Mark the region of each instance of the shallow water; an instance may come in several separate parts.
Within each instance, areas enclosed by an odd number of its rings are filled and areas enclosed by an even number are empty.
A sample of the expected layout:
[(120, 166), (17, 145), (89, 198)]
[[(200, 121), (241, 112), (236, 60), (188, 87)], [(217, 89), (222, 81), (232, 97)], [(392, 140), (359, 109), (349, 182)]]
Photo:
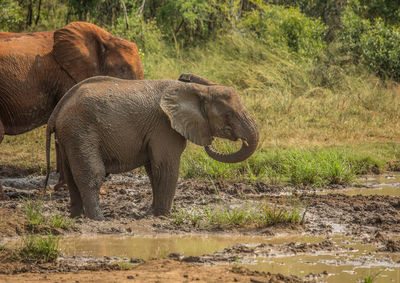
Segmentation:
[[(262, 271), (303, 277), (311, 273), (319, 274), (324, 272), (330, 274), (320, 279), (329, 282), (354, 282), (358, 279), (377, 274), (376, 282), (400, 282), (400, 255), (398, 257), (385, 253), (375, 253), (376, 247), (369, 244), (362, 244), (343, 236), (333, 236), (332, 241), (344, 249), (333, 251), (316, 251), (307, 253), (289, 254), (275, 249), (268, 257), (263, 253), (241, 253), (237, 264), (245, 266), (252, 270)], [(68, 255), (89, 255), (98, 257), (107, 256), (131, 257), (144, 259), (163, 258), (172, 253), (180, 253), (185, 256), (198, 256), (214, 253), (232, 255), (227, 252), (220, 252), (225, 248), (239, 243), (251, 247), (255, 247), (259, 244), (263, 243), (274, 249), (274, 247), (292, 242), (303, 243), (320, 243), (326, 239), (322, 236), (292, 235), (288, 236), (256, 236), (258, 237), (227, 235), (183, 235), (127, 236), (118, 236), (112, 235), (96, 236), (80, 236), (63, 238), (60, 242), (62, 253)]]
[(320, 194), (339, 193), (351, 196), (356, 195), (366, 195), (364, 196), (373, 195), (381, 195), (396, 196), (400, 196), (400, 173), (390, 173), (392, 174), (374, 175), (369, 175), (361, 177), (358, 179), (359, 184), (366, 187), (356, 187), (347, 189), (339, 190), (327, 190), (317, 193)]
[(258, 258), (255, 264), (245, 265), (248, 269), (275, 273), (290, 274), (302, 277), (312, 274), (316, 274), (327, 273), (328, 275), (321, 278), (324, 282), (338, 283), (351, 282), (356, 282), (370, 276), (376, 276), (374, 282), (400, 282), (400, 256), (386, 253), (375, 253), (376, 247), (372, 245), (356, 243), (343, 244), (347, 242), (346, 238), (340, 237), (335, 237), (333, 242), (346, 246), (351, 246), (354, 250), (350, 251), (346, 250), (331, 252), (317, 252), (314, 254), (307, 254), (276, 257), (274, 258)]
[(105, 256), (135, 257), (145, 259), (164, 257), (172, 253), (182, 253), (183, 256), (199, 256), (205, 254), (210, 254), (236, 244), (241, 243), (253, 244), (260, 243), (266, 243), (281, 244), (292, 241), (299, 240), (303, 243), (317, 243), (323, 241), (322, 237), (300, 236), (288, 236), (275, 238), (244, 236), (220, 235), (178, 235), (161, 234), (149, 236), (122, 236), (108, 235), (100, 236), (96, 235), (88, 236), (81, 236), (67, 237), (60, 240), (60, 247), (63, 253), (67, 255), (89, 255), (98, 257)]

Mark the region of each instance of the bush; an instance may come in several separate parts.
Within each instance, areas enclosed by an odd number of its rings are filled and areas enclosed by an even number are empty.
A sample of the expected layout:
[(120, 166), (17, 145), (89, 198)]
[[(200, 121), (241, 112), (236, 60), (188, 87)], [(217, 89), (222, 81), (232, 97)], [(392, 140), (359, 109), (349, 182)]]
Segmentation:
[(23, 12), (21, 6), (18, 5), (17, 1), (9, 0), (2, 0), (4, 1), (0, 1), (0, 31), (13, 31), (17, 32), (22, 28), (24, 21), (23, 16)]
[(361, 57), (362, 51), (360, 44), (361, 39), (364, 33), (365, 33), (370, 29), (371, 25), (369, 21), (360, 17), (354, 12), (352, 8), (347, 7), (343, 13), (342, 18), (342, 26), (338, 34), (338, 41), (342, 43), (342, 51), (353, 56), (353, 60), (355, 63), (358, 62)]
[(362, 57), (366, 65), (371, 71), (376, 73), (380, 78), (390, 78), (396, 81), (400, 81), (400, 29), (393, 26), (387, 26), (379, 19), (372, 28), (361, 37), (361, 43)]
[(292, 7), (286, 8), (280, 6), (266, 5), (260, 9), (251, 11), (245, 15), (239, 27), (254, 33), (268, 44), (285, 46), (290, 50), (304, 56), (313, 57), (319, 53), (325, 46), (324, 38), (325, 32), (325, 26), (320, 20), (310, 18), (301, 13), (300, 9)]

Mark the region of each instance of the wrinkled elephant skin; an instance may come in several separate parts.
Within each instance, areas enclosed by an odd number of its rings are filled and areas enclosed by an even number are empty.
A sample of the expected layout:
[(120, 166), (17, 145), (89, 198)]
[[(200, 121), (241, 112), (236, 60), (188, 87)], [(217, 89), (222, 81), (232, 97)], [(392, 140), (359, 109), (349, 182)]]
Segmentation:
[[(178, 80), (145, 80), (141, 81), (123, 80), (107, 77), (98, 77), (87, 79), (72, 88), (57, 105), (48, 122), (46, 144), (47, 164), (49, 173), (50, 135), (54, 131), (59, 144), (62, 163), (71, 198), (71, 216), (85, 215), (90, 218), (99, 220), (103, 218), (99, 205), (99, 190), (107, 173), (117, 173), (131, 170), (140, 166), (144, 166), (150, 179), (153, 192), (153, 214), (164, 215), (169, 213), (172, 204), (179, 171), (180, 156), (185, 148), (187, 140), (207, 148), (212, 158), (224, 162), (240, 162), (249, 157), (256, 149), (258, 142), (258, 132), (255, 123), (250, 116), (233, 88), (218, 85), (195, 75), (186, 74)], [(214, 137), (243, 141), (242, 147), (238, 152), (227, 154), (216, 151), (211, 145)]]

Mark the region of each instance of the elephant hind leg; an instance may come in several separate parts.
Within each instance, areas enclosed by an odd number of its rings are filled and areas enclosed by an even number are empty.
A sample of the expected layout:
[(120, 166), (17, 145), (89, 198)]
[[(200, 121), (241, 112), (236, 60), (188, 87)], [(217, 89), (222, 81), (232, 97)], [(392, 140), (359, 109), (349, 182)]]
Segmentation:
[(60, 169), (62, 168), (63, 173), (63, 177), (68, 186), (70, 197), (70, 216), (73, 217), (78, 217), (82, 215), (83, 213), (82, 199), (77, 186), (72, 175), (70, 167), (66, 158), (65, 157), (65, 153), (60, 153)]
[(106, 173), (104, 164), (100, 157), (100, 154), (96, 154), (94, 151), (87, 154), (80, 152), (67, 151), (67, 154), (72, 174), (80, 194), (82, 201), (83, 208), (85, 216), (91, 219), (98, 220), (104, 220), (100, 207), (100, 203), (99, 198), (100, 188), (104, 181)]
[(61, 155), (59, 145), (56, 137), (55, 141), (56, 159), (56, 169), (59, 174), (59, 178), (58, 183), (54, 186), (54, 190), (57, 191), (59, 191), (65, 186), (66, 182), (66, 178), (64, 175), (64, 170), (61, 158)]

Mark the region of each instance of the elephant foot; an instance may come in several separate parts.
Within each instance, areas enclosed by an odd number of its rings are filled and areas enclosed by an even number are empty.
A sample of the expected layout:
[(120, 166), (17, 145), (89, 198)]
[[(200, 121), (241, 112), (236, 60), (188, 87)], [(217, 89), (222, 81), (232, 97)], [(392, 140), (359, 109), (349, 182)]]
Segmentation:
[(71, 205), (70, 212), (70, 216), (71, 218), (80, 217), (83, 213), (83, 211), (81, 207), (72, 207)]
[(89, 215), (91, 216), (85, 215), (85, 216), (90, 219), (97, 221), (104, 221), (106, 220), (103, 215), (99, 214), (101, 215)]
[(168, 216), (170, 213), (170, 209), (160, 208), (154, 208), (153, 211), (153, 215), (157, 217), (160, 216)]
[(98, 221), (104, 221), (105, 219), (100, 209), (90, 209), (89, 211), (85, 209), (85, 213), (84, 214), (87, 218)]

